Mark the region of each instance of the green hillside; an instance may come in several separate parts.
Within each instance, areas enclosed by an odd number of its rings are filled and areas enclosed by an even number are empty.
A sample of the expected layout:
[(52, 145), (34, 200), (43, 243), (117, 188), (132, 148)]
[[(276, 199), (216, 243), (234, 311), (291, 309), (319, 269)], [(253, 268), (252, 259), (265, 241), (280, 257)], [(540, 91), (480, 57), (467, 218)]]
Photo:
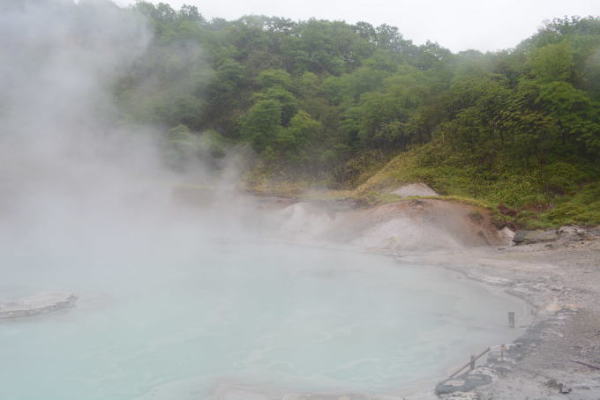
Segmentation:
[(189, 153), (209, 143), (209, 154), (217, 159), (231, 146), (250, 148), (256, 157), (247, 177), (250, 186), (319, 187), (353, 191), (359, 195), (381, 191), (402, 182), (424, 181), (445, 195), (475, 199), (497, 210), (500, 204), (499, 218), (525, 226), (548, 226), (568, 223), (599, 224), (600, 216), (600, 17), (564, 18), (548, 22), (537, 33), (510, 50), (488, 53), (469, 51), (454, 54), (434, 43), (415, 45), (392, 26), (317, 20), (299, 21), (251, 15), (235, 21), (206, 20), (195, 7), (185, 6), (175, 11), (169, 5), (140, 2), (127, 12), (140, 12), (147, 17), (156, 36), (144, 56), (126, 70), (115, 89), (125, 120), (162, 125), (167, 138)]

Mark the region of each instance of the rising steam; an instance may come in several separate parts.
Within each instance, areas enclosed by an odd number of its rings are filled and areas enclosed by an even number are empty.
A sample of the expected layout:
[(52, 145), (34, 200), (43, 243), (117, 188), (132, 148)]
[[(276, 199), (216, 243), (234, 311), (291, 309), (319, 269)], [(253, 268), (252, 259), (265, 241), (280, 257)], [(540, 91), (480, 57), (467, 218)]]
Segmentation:
[(82, 1), (76, 4), (71, 1), (17, 1), (0, 13), (0, 80), (0, 122), (1, 126), (0, 145), (0, 231), (7, 237), (28, 237), (38, 231), (42, 234), (90, 231), (101, 225), (134, 224), (135, 218), (146, 219), (165, 213), (165, 205), (171, 200), (172, 184), (179, 179), (165, 164), (162, 145), (165, 137), (158, 128), (124, 123), (114, 98), (115, 86), (118, 80), (144, 53), (151, 42), (152, 35), (144, 18), (131, 10), (122, 9), (107, 1)]

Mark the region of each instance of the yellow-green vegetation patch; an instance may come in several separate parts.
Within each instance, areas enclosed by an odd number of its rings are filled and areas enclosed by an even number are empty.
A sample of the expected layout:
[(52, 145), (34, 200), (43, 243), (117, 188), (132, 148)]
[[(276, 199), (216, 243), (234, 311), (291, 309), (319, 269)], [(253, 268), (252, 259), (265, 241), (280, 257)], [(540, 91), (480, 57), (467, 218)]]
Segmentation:
[(499, 161), (491, 168), (484, 168), (468, 159), (441, 147), (438, 143), (432, 142), (399, 155), (355, 190), (358, 195), (367, 198), (371, 204), (376, 202), (383, 203), (400, 200), (388, 192), (403, 184), (422, 182), (433, 188), (440, 196), (424, 197), (453, 201), (493, 210), (498, 224), (510, 223), (529, 228), (543, 228), (571, 224), (589, 225), (600, 224), (600, 185), (595, 167), (579, 162), (570, 162), (561, 161), (549, 163), (542, 168), (517, 168)]
[(573, 223), (583, 225), (596, 225), (600, 224), (600, 181), (584, 186), (572, 196), (559, 200), (553, 209), (543, 213), (540, 217), (542, 223), (554, 225), (563, 225), (569, 223)]
[(381, 191), (403, 183), (408, 183), (424, 181), (422, 174), (425, 171), (419, 170), (417, 161), (416, 152), (406, 152), (394, 158), (365, 182), (356, 189), (356, 193), (365, 193), (373, 191)]

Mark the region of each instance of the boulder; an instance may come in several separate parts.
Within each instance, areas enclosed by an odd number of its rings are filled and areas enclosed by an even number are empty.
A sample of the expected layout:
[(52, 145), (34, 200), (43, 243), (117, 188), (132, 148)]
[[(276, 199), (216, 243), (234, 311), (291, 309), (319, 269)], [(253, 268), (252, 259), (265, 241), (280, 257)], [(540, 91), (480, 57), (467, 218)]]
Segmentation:
[(586, 229), (577, 226), (571, 225), (567, 225), (569, 226), (564, 226), (558, 229), (558, 234), (561, 239), (574, 241), (584, 239), (587, 235)]
[(509, 228), (509, 227), (506, 226), (500, 230), (499, 234), (507, 244), (509, 244), (514, 241), (515, 235), (516, 235), (514, 231)]
[(514, 236), (513, 241), (516, 245), (523, 245), (539, 243), (551, 242), (556, 240), (560, 237), (556, 230), (521, 230), (516, 232)]

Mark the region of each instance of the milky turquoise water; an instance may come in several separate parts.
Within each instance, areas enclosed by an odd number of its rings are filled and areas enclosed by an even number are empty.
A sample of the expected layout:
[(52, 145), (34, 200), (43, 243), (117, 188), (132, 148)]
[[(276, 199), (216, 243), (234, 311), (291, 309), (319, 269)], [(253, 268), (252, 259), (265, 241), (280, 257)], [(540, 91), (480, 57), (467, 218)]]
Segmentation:
[(166, 238), (164, 243), (143, 242), (104, 249), (100, 243), (87, 243), (67, 255), (59, 245), (13, 248), (4, 258), (0, 288), (3, 297), (45, 290), (68, 290), (81, 296), (76, 308), (42, 317), (0, 323), (0, 399), (23, 400), (208, 399), (221, 382), (266, 385), (293, 390), (394, 392), (420, 380), (439, 377), (466, 361), (469, 354), (516, 336), (516, 332), (506, 327), (507, 311), (524, 312), (523, 305), (515, 299), (493, 293), (454, 274), (426, 266), (408, 265), (380, 256), (279, 244), (200, 238), (183, 242)]

